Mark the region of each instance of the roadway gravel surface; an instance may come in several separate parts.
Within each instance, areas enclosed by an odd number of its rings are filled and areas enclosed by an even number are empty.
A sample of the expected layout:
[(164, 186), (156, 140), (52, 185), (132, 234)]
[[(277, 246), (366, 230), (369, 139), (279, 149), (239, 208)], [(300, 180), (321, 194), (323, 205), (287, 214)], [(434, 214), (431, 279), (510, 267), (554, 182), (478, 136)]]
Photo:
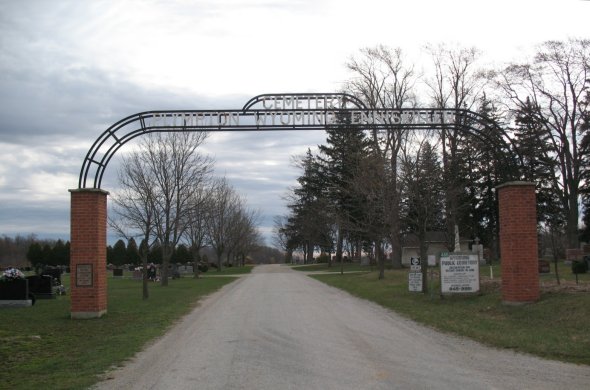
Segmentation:
[(590, 389), (590, 367), (562, 363), (487, 347), (472, 341), (438, 332), (403, 318), (390, 311), (314, 280), (300, 273), (278, 265), (257, 266), (253, 273), (241, 278), (205, 299), (201, 305), (188, 315), (164, 336), (140, 353), (126, 365), (105, 375), (106, 379), (94, 388), (102, 389), (363, 389)]

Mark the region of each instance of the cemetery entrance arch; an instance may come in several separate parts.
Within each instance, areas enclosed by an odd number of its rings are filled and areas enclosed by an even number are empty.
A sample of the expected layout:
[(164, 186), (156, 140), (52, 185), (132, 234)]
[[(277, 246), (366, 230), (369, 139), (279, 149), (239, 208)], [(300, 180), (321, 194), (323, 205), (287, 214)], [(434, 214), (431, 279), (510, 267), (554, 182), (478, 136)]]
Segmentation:
[[(293, 94), (266, 94), (253, 97), (240, 109), (218, 110), (195, 110), (149, 111), (135, 114), (118, 121), (101, 134), (91, 147), (83, 161), (77, 189), (71, 190), (71, 318), (93, 318), (102, 316), (107, 311), (106, 278), (107, 193), (101, 187), (105, 171), (112, 158), (123, 145), (141, 135), (157, 132), (201, 131), (245, 131), (258, 132), (284, 130), (362, 129), (379, 131), (395, 128), (426, 130), (453, 128), (466, 132), (482, 141), (498, 161), (508, 167), (519, 163), (506, 158), (515, 155), (504, 131), (493, 121), (469, 110), (433, 109), (403, 109), (369, 108), (354, 96), (340, 93), (297, 93)], [(518, 182), (516, 188), (530, 193), (531, 187)], [(536, 247), (536, 220), (534, 224)], [(512, 189), (512, 184), (502, 187)], [(507, 301), (519, 301), (508, 297)], [(514, 197), (514, 190), (508, 198)], [(534, 197), (534, 185), (531, 191)], [(502, 249), (506, 244), (502, 241)]]

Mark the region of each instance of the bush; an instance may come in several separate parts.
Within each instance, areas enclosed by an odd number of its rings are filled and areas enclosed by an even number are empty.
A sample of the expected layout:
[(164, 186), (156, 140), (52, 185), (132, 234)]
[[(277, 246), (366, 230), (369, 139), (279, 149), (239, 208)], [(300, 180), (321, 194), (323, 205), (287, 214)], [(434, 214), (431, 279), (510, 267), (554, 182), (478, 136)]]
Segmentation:
[(209, 267), (208, 267), (207, 263), (201, 262), (198, 265), (198, 270), (203, 273), (207, 272)]
[(316, 259), (317, 263), (328, 263), (329, 259), (329, 255), (326, 253), (321, 253)]
[(581, 260), (579, 261), (573, 261), (572, 264), (572, 272), (575, 274), (584, 274), (588, 272), (588, 264), (585, 260)]

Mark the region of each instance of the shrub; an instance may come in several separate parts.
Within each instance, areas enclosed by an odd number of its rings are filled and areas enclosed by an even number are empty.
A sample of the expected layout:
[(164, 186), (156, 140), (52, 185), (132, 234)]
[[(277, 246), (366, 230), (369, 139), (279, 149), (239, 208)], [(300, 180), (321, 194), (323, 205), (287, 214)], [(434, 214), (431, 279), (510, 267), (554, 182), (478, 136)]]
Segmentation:
[(328, 263), (329, 259), (329, 255), (326, 253), (321, 253), (316, 259), (317, 263)]
[(572, 262), (572, 272), (575, 274), (583, 274), (587, 273), (588, 269), (588, 264), (585, 260), (577, 261), (577, 260)]

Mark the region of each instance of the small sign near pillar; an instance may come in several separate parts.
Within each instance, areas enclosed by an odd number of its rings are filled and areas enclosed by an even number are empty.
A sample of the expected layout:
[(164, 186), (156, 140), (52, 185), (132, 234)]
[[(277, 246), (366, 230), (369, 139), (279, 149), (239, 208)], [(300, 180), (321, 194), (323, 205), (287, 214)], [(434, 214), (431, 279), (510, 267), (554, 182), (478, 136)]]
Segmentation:
[(93, 284), (93, 279), (92, 264), (76, 264), (76, 287), (91, 287)]

